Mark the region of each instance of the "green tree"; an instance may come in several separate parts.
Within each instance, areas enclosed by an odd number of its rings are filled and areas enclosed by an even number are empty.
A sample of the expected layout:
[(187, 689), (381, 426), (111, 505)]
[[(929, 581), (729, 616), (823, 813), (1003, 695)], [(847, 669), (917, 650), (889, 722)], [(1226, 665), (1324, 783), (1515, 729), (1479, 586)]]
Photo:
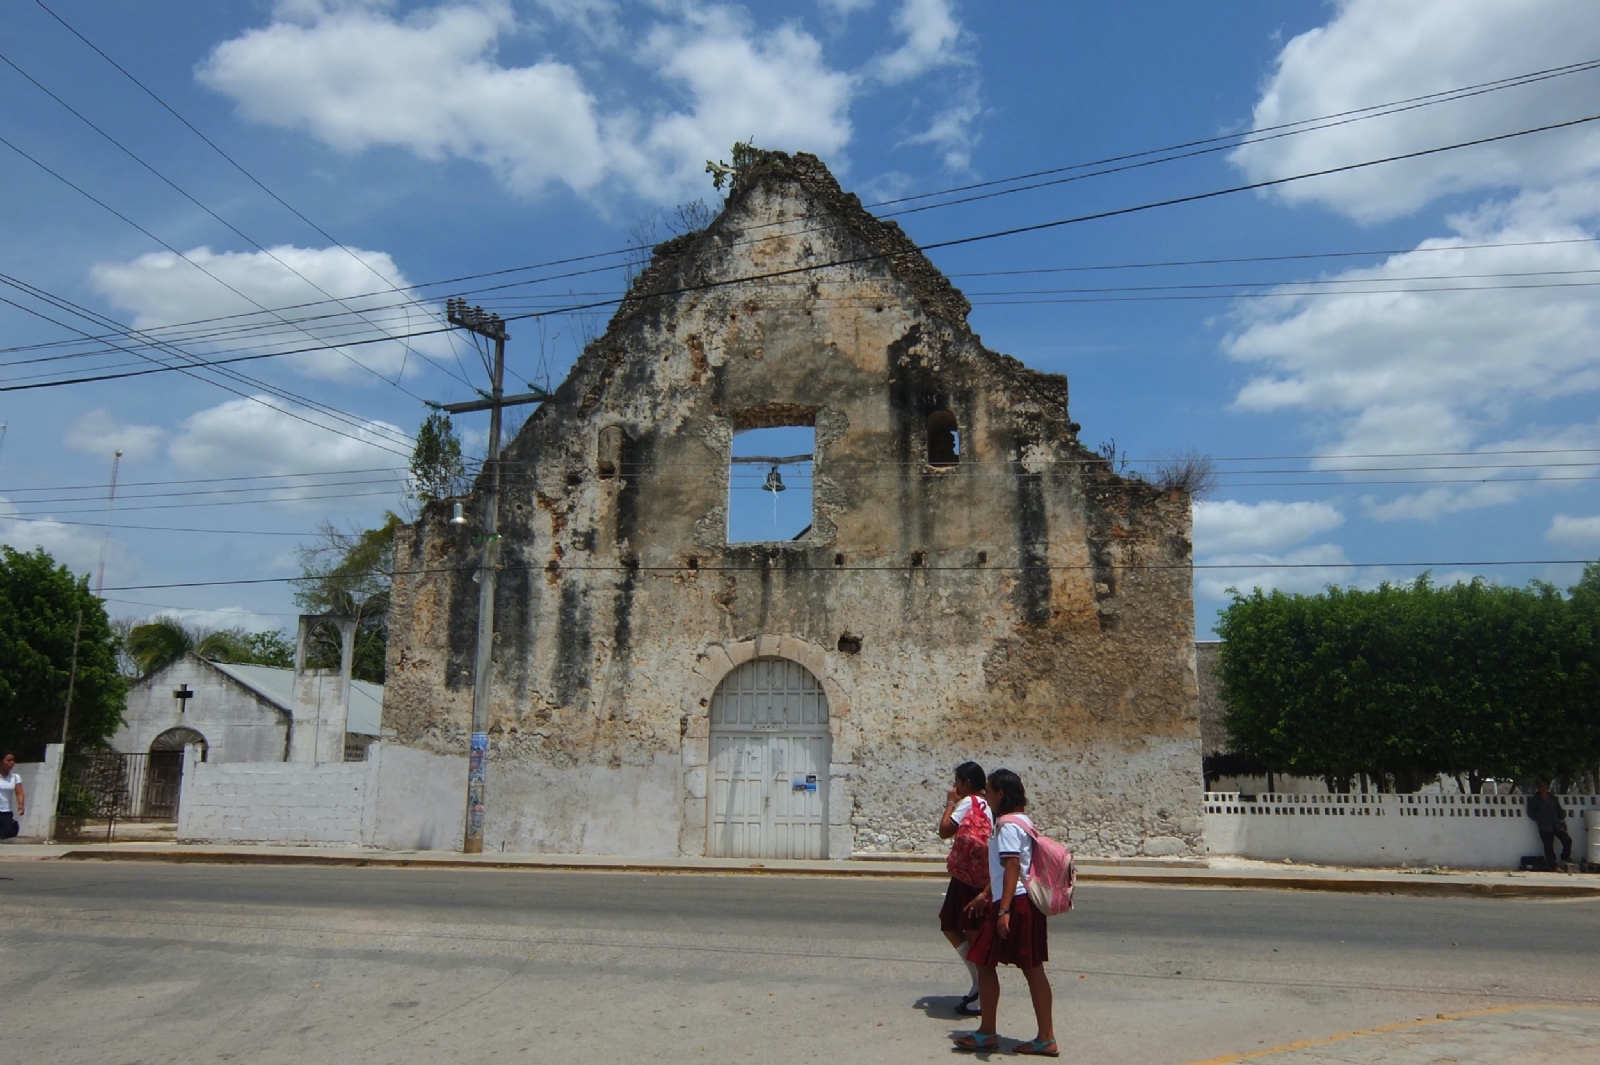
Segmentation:
[[(320, 529), (317, 541), (301, 548), (303, 578), (298, 583), (295, 602), (309, 613), (343, 614), (357, 618), (353, 673), (354, 678), (382, 684), (384, 680), (393, 536), (402, 520), (391, 512), (377, 529), (344, 531), (326, 522)], [(307, 665), (329, 669), (339, 664), (340, 646), (337, 633), (321, 626), (312, 633), (307, 646)]]
[(1506, 589), (1478, 581), (1439, 588), (1425, 576), (1407, 585), (1384, 585), (1372, 590), (1330, 588), (1316, 596), (1256, 592), (1235, 595), (1217, 626), (1223, 642), (1219, 663), (1228, 730), (1237, 753), (1254, 758), (1273, 771), (1325, 777), (1333, 790), (1348, 790), (1356, 776), (1373, 780), (1381, 790), (1413, 790), (1439, 773), (1456, 774), (1476, 792), (1486, 777), (1578, 776), (1600, 764), (1600, 568), (1592, 566), (1569, 599), (1545, 584)]
[(422, 504), (463, 494), (467, 485), (461, 444), (447, 413), (439, 412), (428, 415), (419, 429), (410, 465), (412, 480), (412, 493)]
[(209, 630), (185, 625), (175, 617), (164, 615), (129, 628), (126, 638), (125, 649), (140, 677), (149, 676), (190, 652), (210, 661), (289, 667), (293, 665), (293, 648), (280, 632), (249, 632), (240, 627), (217, 630)]
[[(68, 743), (73, 749), (103, 745), (122, 723), (127, 683), (117, 670), (117, 641), (102, 602), (88, 591), (87, 576), (76, 577), (41, 549), (26, 554), (0, 546), (0, 745), (26, 760), (41, 758), (45, 743), (60, 742), (70, 680), (73, 689)], [(77, 635), (77, 667), (73, 677), (74, 631)]]

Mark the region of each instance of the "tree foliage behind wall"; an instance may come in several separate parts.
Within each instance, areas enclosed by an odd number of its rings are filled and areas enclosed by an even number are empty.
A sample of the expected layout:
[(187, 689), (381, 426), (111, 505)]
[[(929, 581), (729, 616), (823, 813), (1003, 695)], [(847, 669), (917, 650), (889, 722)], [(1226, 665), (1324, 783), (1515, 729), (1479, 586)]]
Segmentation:
[(1476, 790), (1483, 778), (1576, 777), (1600, 769), (1600, 569), (1592, 564), (1569, 598), (1541, 583), (1522, 589), (1491, 586), (1481, 581), (1438, 588), (1424, 577), (1409, 585), (1385, 585), (1370, 591), (1336, 589), (1314, 596), (1260, 592), (1238, 595), (1222, 613), (1219, 667), (1226, 723), (1235, 752), (1254, 758), (1273, 771), (1325, 778), (1333, 790), (1348, 791), (1353, 778), (1365, 774), (1385, 790), (1411, 791), (1440, 773), (1460, 775)]
[[(320, 530), (317, 541), (301, 549), (303, 577), (297, 584), (295, 602), (309, 613), (349, 615), (357, 619), (352, 677), (379, 684), (384, 683), (393, 536), (402, 519), (391, 513), (379, 528), (346, 532), (326, 523)], [(336, 668), (340, 663), (340, 641), (335, 626), (316, 626), (307, 643), (307, 665), (314, 668)]]
[(21, 761), (41, 759), (46, 743), (60, 742), (72, 667), (74, 634), (81, 616), (68, 743), (73, 748), (102, 745), (121, 724), (127, 686), (117, 667), (117, 639), (101, 602), (88, 591), (87, 577), (76, 577), (41, 550), (23, 554), (8, 547), (0, 547), (0, 748), (14, 752)]

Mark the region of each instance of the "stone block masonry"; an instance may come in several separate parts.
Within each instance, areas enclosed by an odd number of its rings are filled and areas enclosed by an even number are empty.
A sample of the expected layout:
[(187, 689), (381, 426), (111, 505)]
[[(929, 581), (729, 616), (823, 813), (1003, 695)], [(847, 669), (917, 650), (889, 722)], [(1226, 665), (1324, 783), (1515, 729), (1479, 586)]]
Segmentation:
[[(1068, 383), (986, 348), (967, 324), (968, 302), (897, 228), (868, 214), (814, 156), (769, 153), (740, 175), (721, 215), (706, 229), (660, 246), (603, 335), (505, 449), (489, 731), (486, 845), (511, 851), (776, 857), (935, 850), (934, 822), (955, 765), (970, 759), (1023, 774), (1036, 817), (1089, 855), (1202, 854), (1201, 770), (1191, 589), (1190, 496), (1121, 475), (1082, 442), (1068, 411)], [(457, 757), (467, 750), (476, 638), (475, 529), (449, 523), (454, 501), (438, 501), (396, 534), (384, 729), (395, 746)], [(734, 435), (784, 425), (812, 430), (810, 477), (811, 524), (792, 539), (754, 544), (728, 540)], [(749, 688), (750, 716), (713, 723), (718, 694), (777, 663), (787, 689)], [(463, 510), (483, 512), (480, 493)]]

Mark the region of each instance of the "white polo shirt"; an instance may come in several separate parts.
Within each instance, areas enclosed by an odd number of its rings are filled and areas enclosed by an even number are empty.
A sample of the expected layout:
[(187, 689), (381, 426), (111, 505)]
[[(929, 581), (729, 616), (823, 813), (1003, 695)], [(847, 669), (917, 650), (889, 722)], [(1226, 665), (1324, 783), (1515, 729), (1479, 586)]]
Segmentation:
[[(1004, 871), (1001, 861), (1001, 855), (1018, 855), (1020, 859), (1020, 873), (1014, 895), (1026, 895), (1026, 883), (1031, 867), (1031, 861), (1034, 845), (1032, 837), (1021, 826), (1010, 821), (997, 819), (998, 827), (989, 841), (990, 882), (993, 900), (998, 902), (1004, 885)], [(1033, 823), (1024, 813), (1005, 816), (1020, 818), (1031, 828)]]
[(0, 813), (16, 813), (15, 794), (16, 787), (22, 782), (19, 774), (14, 771), (8, 775), (0, 778)]

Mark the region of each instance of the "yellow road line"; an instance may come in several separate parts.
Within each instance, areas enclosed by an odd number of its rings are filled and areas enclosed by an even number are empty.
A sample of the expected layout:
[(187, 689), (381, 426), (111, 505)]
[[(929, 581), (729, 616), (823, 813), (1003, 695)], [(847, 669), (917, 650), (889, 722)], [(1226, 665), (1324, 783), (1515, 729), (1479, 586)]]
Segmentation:
[(1303, 1040), (1253, 1052), (1225, 1055), (1191, 1063), (1191, 1065), (1233, 1065), (1282, 1053), (1342, 1042), (1360, 1037), (1429, 1026), (1441, 1023), (1543, 1008), (1551, 1009), (1595, 1008), (1544, 1003), (1523, 1004), (1479, 1009), (1448, 1014), (1440, 1013), (1434, 1017), (1395, 1023), (1315, 1039)]

